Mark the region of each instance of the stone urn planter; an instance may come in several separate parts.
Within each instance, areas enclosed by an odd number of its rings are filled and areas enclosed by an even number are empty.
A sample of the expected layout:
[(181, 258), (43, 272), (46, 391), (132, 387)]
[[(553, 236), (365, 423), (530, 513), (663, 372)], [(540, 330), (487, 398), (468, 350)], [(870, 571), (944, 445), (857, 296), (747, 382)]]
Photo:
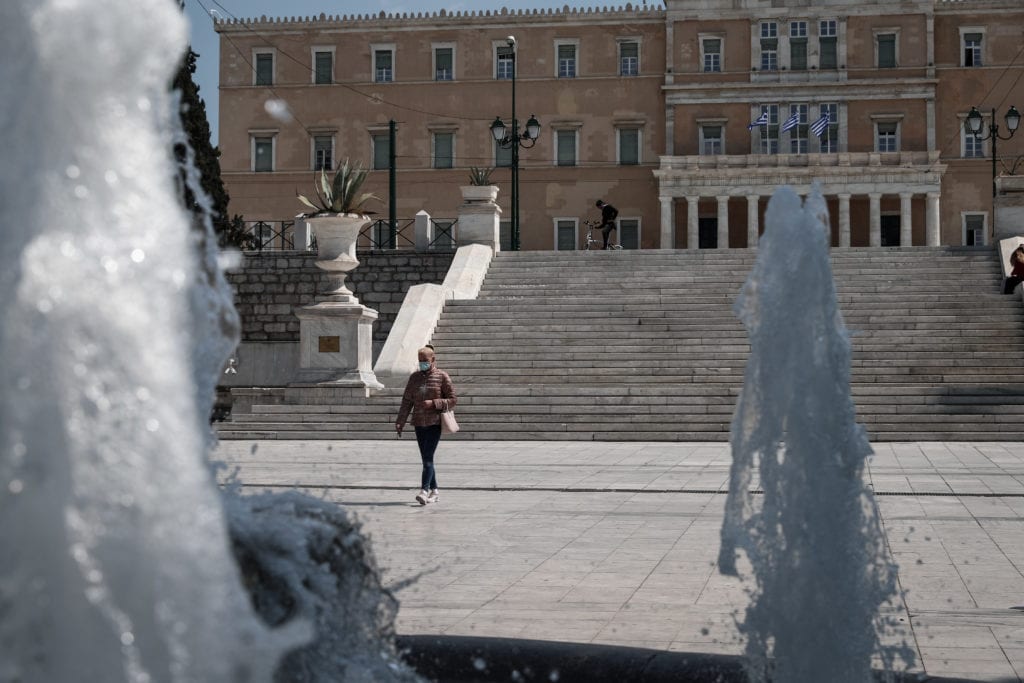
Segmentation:
[(346, 274), (358, 266), (359, 262), (356, 256), (356, 248), (360, 233), (371, 221), (367, 216), (355, 214), (324, 214), (306, 219), (316, 239), (318, 255), (316, 266), (328, 272), (329, 282), (327, 290), (318, 295), (317, 300), (330, 301), (357, 302), (356, 296), (345, 285)]
[(486, 185), (482, 186), (474, 185), (459, 186), (465, 203), (494, 203), (497, 199), (499, 188), (495, 185)]

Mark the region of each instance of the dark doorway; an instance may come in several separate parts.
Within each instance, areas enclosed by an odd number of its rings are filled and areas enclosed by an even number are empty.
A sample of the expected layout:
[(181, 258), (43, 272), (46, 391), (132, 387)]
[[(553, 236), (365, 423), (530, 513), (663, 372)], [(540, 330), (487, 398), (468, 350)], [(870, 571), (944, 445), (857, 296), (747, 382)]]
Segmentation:
[(901, 220), (899, 215), (882, 215), (880, 220), (881, 234), (881, 246), (886, 247), (893, 247), (900, 246), (900, 224)]
[(703, 249), (714, 249), (718, 247), (717, 232), (717, 217), (701, 217), (698, 221), (698, 248)]

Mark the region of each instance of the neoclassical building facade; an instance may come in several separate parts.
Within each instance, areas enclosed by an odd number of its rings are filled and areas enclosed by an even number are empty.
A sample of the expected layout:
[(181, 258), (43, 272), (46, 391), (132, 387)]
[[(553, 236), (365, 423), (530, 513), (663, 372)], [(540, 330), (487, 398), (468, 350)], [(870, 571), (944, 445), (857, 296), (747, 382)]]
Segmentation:
[[(282, 220), (301, 212), (294, 194), (308, 192), (316, 169), (351, 157), (372, 169), (367, 188), (384, 199), (374, 208), (388, 215), (389, 165), (394, 158), (395, 212), (404, 220), (424, 209), (439, 221), (454, 220), (470, 167), (493, 166), (508, 239), (511, 152), (495, 143), (490, 128), (496, 116), (511, 124), (513, 86), (519, 127), (532, 115), (541, 123), (540, 136), (519, 150), (521, 243), (523, 249), (576, 249), (584, 242), (582, 219), (597, 217), (594, 201), (601, 198), (619, 208), (619, 238), (626, 248), (737, 248), (756, 244), (768, 197), (782, 183), (806, 192), (817, 182), (829, 202), (835, 247), (987, 243), (992, 231), (992, 125), (1003, 138), (1010, 132), (1004, 116), (1012, 104), (1024, 104), (1024, 7), (1019, 0), (910, 0), (898, 4), (869, 0), (667, 0), (666, 6), (632, 5), (609, 9), (509, 10), (220, 21), (220, 140), (222, 170), (235, 212), (251, 220)], [(997, 172), (1011, 171), (1024, 153), (1024, 134), (998, 142)], [(982, 136), (969, 135), (962, 124), (974, 106), (986, 117)]]

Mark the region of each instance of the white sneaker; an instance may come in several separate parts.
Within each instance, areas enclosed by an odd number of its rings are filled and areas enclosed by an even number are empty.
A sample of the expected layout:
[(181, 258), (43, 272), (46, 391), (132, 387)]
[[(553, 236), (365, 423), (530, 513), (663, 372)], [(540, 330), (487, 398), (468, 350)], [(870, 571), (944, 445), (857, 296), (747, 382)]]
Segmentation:
[(439, 498), (438, 489), (432, 489), (429, 493), (427, 500), (428, 503), (434, 503), (438, 502)]
[(426, 505), (429, 501), (429, 495), (427, 490), (421, 490), (415, 497), (416, 501), (422, 505)]

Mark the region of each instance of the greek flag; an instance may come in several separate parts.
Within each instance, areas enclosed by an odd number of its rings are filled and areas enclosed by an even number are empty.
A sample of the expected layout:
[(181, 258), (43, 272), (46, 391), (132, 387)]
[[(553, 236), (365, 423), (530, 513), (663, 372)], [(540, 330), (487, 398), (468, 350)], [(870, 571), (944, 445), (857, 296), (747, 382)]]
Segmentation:
[(763, 125), (767, 125), (769, 121), (768, 112), (764, 110), (759, 117), (753, 122), (748, 125), (748, 130), (751, 130), (756, 127)]
[(830, 124), (830, 113), (827, 109), (824, 114), (810, 126), (810, 129), (815, 135), (820, 137)]
[(800, 116), (799, 111), (791, 115), (783, 124), (781, 128), (781, 132), (785, 132), (794, 128), (798, 126), (800, 122)]

